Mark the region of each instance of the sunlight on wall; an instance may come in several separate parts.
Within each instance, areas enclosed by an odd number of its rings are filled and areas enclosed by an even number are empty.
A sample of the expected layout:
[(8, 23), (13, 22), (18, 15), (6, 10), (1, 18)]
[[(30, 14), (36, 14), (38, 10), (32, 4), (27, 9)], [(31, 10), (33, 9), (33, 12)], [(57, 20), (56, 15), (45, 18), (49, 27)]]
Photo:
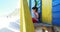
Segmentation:
[(20, 26), (19, 27), (20, 23), (19, 25), (20, 20), (19, 22), (20, 16), (19, 17), (20, 13), (19, 15), (20, 11), (20, 0), (0, 0), (0, 32), (21, 32), (19, 31), (20, 29), (19, 30)]

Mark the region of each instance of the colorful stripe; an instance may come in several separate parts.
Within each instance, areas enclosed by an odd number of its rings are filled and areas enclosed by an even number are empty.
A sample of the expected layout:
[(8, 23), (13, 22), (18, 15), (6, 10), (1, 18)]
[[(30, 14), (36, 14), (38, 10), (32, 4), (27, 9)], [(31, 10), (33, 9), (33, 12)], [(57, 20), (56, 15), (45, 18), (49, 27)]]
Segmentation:
[(53, 0), (52, 3), (52, 24), (58, 26), (60, 26), (60, 0)]
[(34, 32), (34, 26), (32, 21), (32, 17), (31, 17), (28, 5), (27, 0), (21, 0), (21, 4), (20, 8), (21, 6), (20, 11), (20, 32)]
[(42, 0), (42, 21), (45, 23), (52, 24), (52, 0)]

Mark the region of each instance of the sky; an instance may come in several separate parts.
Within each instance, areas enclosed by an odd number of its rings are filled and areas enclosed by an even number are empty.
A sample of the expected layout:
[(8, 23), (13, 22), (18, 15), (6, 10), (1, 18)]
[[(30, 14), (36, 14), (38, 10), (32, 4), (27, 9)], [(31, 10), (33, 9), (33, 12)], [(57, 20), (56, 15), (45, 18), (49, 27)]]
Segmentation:
[(0, 16), (8, 15), (8, 14), (12, 13), (15, 9), (19, 8), (19, 4), (20, 6), (19, 1), (20, 0), (0, 0)]

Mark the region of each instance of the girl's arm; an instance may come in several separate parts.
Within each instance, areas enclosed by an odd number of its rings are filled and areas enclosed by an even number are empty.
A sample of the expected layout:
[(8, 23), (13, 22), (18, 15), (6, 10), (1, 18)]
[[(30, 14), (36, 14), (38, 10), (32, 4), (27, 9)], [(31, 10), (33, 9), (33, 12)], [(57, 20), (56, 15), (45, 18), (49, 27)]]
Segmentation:
[(36, 18), (39, 18), (39, 14), (37, 12), (36, 14)]

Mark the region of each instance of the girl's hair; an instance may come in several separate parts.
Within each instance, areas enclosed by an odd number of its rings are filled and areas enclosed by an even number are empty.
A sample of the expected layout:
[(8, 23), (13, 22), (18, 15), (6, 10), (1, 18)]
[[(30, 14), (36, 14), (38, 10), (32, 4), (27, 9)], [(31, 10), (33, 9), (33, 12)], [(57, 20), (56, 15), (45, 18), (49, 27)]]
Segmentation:
[(32, 7), (32, 9), (36, 9), (36, 13), (38, 10), (38, 8), (36, 7)]

